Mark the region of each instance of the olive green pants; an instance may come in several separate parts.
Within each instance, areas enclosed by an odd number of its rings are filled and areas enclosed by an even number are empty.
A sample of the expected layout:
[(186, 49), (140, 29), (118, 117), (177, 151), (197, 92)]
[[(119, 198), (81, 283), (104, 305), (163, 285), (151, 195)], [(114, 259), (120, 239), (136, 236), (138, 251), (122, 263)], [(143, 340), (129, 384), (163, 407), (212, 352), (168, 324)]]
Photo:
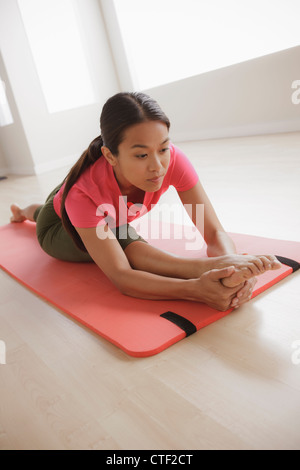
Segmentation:
[[(40, 206), (34, 213), (34, 219), (36, 222), (36, 232), (39, 243), (44, 251), (51, 256), (61, 260), (75, 262), (91, 262), (93, 261), (89, 254), (79, 249), (63, 226), (60, 218), (55, 212), (52, 200), (62, 185), (60, 185), (49, 195), (44, 205)], [(119, 227), (113, 231), (123, 250), (131, 243), (135, 241), (142, 241), (147, 243), (142, 237), (138, 235), (134, 228), (128, 224), (125, 226)], [(120, 232), (123, 235), (120, 237)], [(123, 231), (125, 227), (126, 232)]]

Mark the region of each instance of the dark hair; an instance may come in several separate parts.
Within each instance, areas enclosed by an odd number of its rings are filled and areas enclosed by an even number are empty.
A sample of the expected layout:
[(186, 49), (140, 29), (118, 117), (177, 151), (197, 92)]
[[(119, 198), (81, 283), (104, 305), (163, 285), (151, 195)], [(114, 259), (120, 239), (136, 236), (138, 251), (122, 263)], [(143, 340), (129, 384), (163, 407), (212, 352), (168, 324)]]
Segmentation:
[(65, 208), (65, 203), (68, 193), (77, 180), (84, 171), (101, 157), (101, 146), (107, 146), (113, 155), (118, 156), (118, 148), (124, 137), (125, 131), (133, 125), (148, 121), (160, 121), (166, 124), (167, 128), (170, 129), (170, 121), (161, 109), (157, 102), (144, 93), (135, 92), (137, 93), (122, 92), (115, 95), (108, 99), (103, 107), (100, 119), (100, 129), (101, 135), (93, 140), (69, 172), (64, 181), (65, 185), (62, 198), (61, 207), (61, 214), (63, 226), (71, 236), (75, 243), (81, 250), (87, 251), (78, 233), (69, 218)]

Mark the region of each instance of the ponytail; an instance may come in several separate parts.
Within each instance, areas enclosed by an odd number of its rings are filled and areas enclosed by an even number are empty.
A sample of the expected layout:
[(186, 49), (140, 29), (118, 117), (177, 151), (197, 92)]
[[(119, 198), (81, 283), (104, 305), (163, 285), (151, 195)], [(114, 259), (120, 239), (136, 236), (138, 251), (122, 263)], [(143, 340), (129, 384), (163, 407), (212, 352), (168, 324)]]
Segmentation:
[(75, 243), (77, 247), (83, 251), (87, 251), (78, 233), (75, 228), (72, 224), (69, 218), (65, 207), (65, 203), (67, 195), (71, 188), (76, 182), (80, 176), (85, 170), (99, 159), (102, 155), (101, 150), (102, 145), (103, 147), (103, 139), (100, 135), (90, 143), (88, 149), (84, 152), (76, 163), (71, 169), (66, 177), (64, 181), (65, 185), (62, 197), (61, 206), (61, 213), (62, 223), (67, 232), (69, 233)]

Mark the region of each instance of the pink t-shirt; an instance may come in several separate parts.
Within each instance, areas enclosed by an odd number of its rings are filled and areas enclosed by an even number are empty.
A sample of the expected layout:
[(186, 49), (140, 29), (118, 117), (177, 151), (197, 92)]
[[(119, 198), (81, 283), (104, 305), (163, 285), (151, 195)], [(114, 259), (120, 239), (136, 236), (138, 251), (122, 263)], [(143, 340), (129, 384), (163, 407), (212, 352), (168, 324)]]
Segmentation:
[[(170, 160), (168, 168), (161, 187), (158, 191), (152, 192), (145, 192), (143, 204), (133, 204), (127, 200), (126, 196), (122, 196), (120, 189), (114, 175), (112, 167), (104, 157), (100, 157), (96, 162), (85, 170), (70, 190), (66, 198), (65, 207), (70, 220), (73, 226), (80, 228), (88, 228), (108, 224), (110, 228), (126, 224), (150, 211), (157, 203), (164, 192), (172, 185), (179, 191), (185, 191), (194, 187), (199, 178), (192, 164), (181, 150), (170, 143)], [(64, 184), (54, 198), (54, 209), (60, 217), (60, 208)]]

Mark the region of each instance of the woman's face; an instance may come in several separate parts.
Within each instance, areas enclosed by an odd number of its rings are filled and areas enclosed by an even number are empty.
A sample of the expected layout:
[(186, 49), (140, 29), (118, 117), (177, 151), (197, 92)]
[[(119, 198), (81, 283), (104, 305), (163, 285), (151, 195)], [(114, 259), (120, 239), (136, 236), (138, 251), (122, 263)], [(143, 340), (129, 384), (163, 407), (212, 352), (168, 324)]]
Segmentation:
[(149, 121), (135, 125), (127, 129), (125, 133), (124, 138), (118, 149), (119, 153), (117, 157), (110, 154), (108, 159), (107, 148), (103, 147), (103, 154), (113, 167), (114, 173), (122, 194), (130, 194), (135, 192), (137, 188), (144, 191), (153, 192), (160, 189), (170, 161), (169, 138), (169, 134), (167, 126), (163, 123), (158, 121)]

